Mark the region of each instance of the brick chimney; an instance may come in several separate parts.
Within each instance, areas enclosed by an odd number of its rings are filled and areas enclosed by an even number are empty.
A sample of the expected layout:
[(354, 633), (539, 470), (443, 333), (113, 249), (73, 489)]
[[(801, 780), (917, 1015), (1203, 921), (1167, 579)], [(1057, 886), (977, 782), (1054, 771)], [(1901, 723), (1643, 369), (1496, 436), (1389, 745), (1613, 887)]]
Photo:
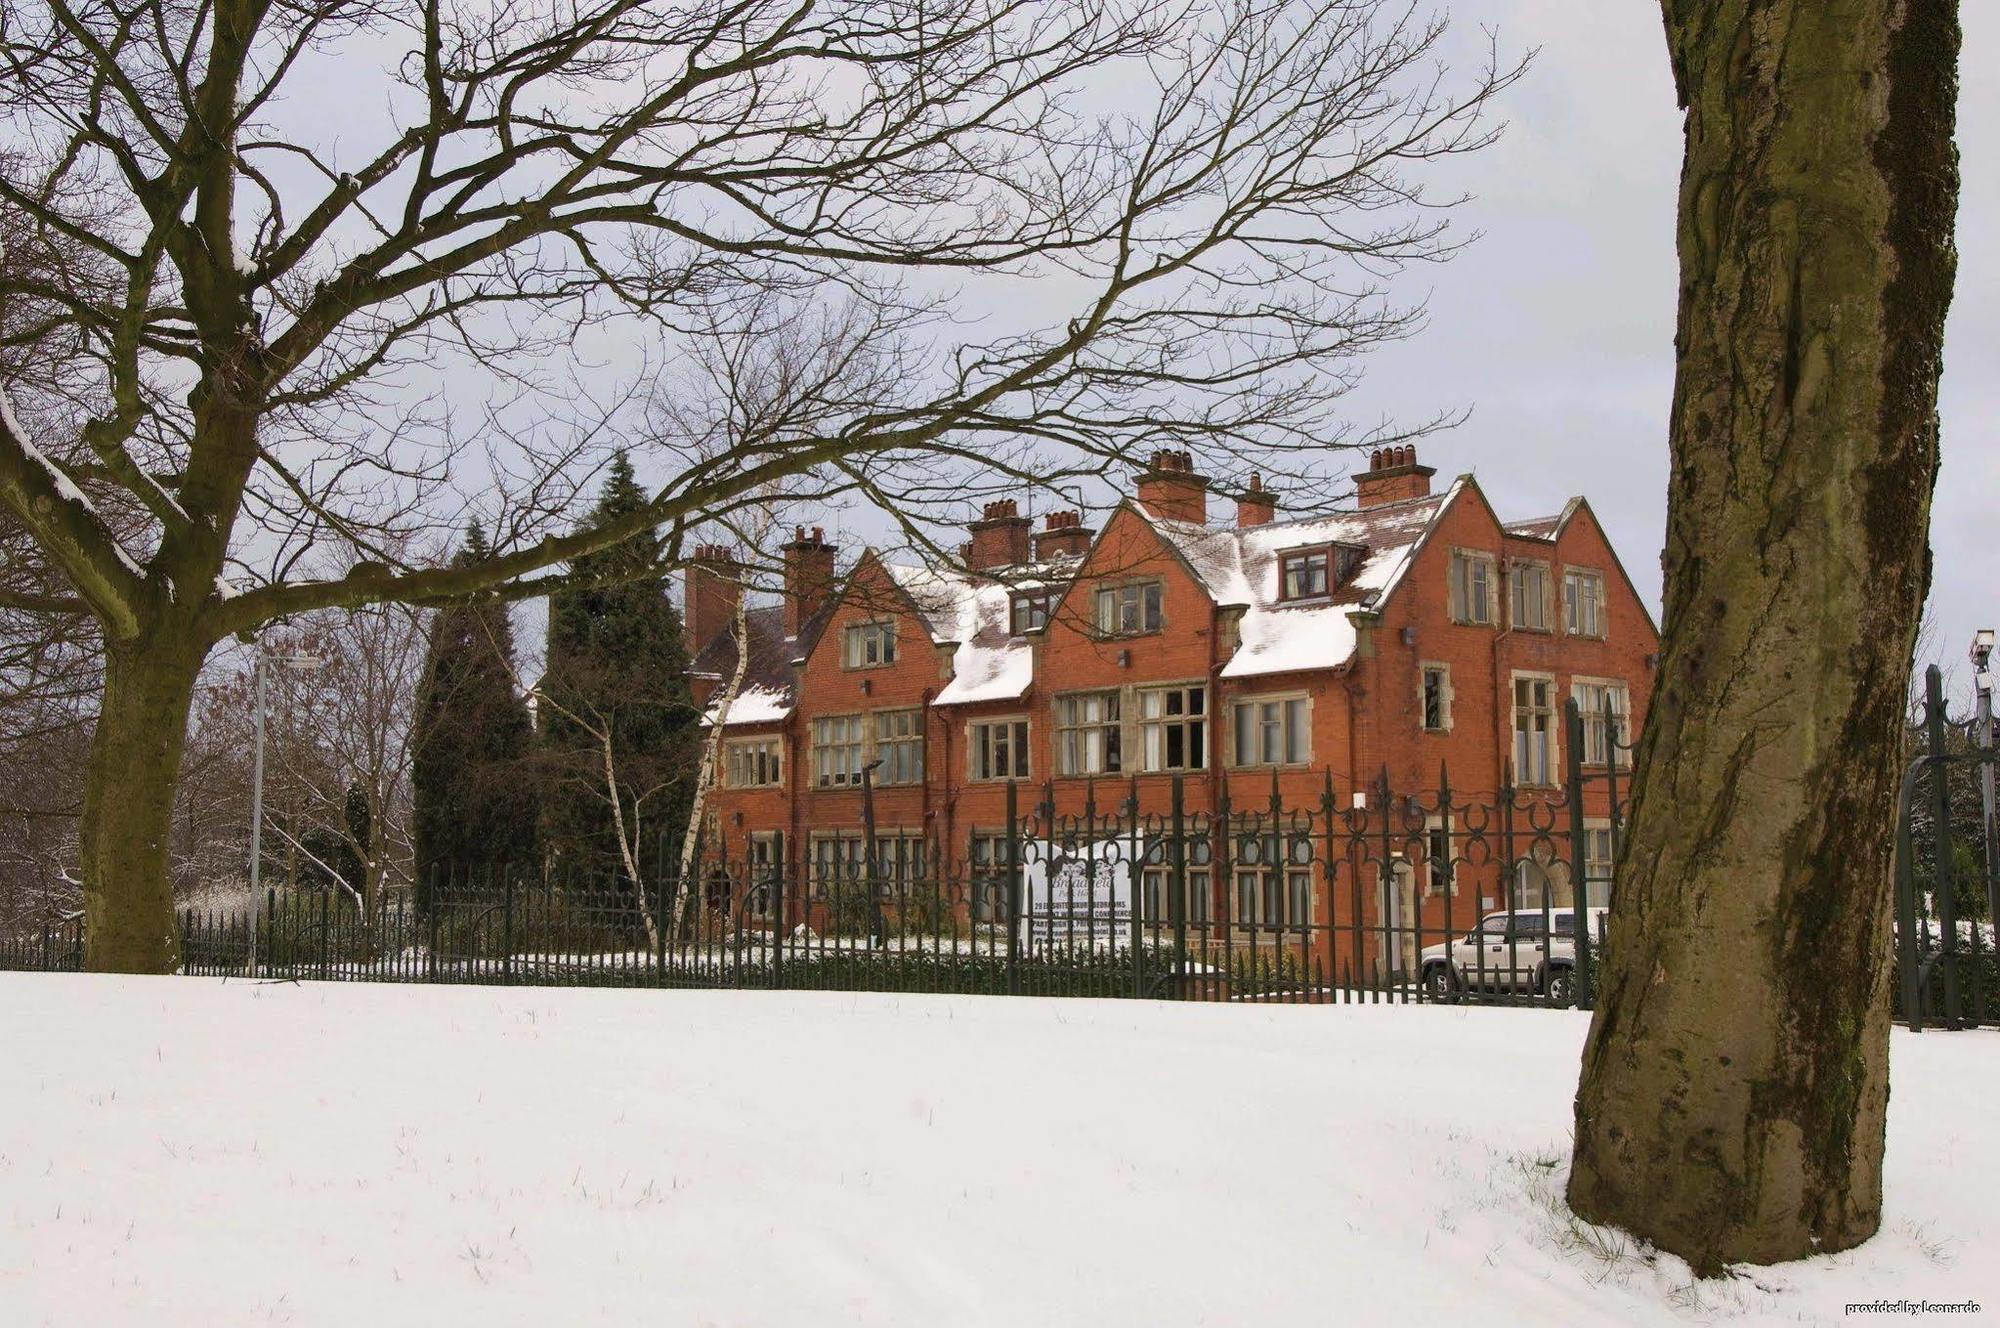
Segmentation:
[(985, 504), (982, 518), (968, 524), (971, 535), (967, 565), (971, 570), (982, 570), (1028, 562), (1032, 520), (1019, 515), (1015, 500), (1000, 500)]
[(1428, 496), (1434, 468), (1417, 464), (1414, 446), (1405, 445), (1376, 450), (1372, 453), (1369, 471), (1355, 478), (1357, 507), (1365, 509), (1396, 502)]
[(1274, 521), (1277, 507), (1277, 494), (1263, 488), (1260, 475), (1252, 473), (1247, 489), (1237, 494), (1237, 526), (1242, 529), (1269, 524)]
[(1034, 555), (1037, 561), (1045, 561), (1058, 556), (1081, 555), (1088, 549), (1093, 533), (1082, 526), (1080, 510), (1062, 510), (1049, 513), (1045, 518), (1045, 529), (1034, 537)]
[(683, 620), (684, 634), (690, 653), (697, 652), (710, 641), (731, 628), (737, 605), (743, 594), (740, 566), (732, 550), (722, 545), (709, 544), (696, 547), (693, 561), (686, 573)]
[(1155, 453), (1148, 468), (1139, 475), (1135, 494), (1141, 506), (1154, 517), (1196, 524), (1206, 524), (1208, 480), (1194, 473), (1191, 455), (1184, 451), (1161, 451)]
[(823, 528), (795, 528), (795, 540), (782, 546), (784, 573), (785, 630), (788, 637), (798, 638), (804, 625), (819, 611), (832, 587), (835, 573), (835, 547), (825, 540)]

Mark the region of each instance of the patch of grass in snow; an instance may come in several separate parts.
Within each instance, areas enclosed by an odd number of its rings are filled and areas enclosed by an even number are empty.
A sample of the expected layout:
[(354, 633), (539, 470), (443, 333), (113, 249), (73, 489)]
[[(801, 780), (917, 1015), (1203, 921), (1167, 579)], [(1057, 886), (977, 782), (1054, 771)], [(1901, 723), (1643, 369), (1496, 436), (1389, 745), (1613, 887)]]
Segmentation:
[[(1529, 1237), (1577, 1265), (1594, 1285), (1611, 1285), (1656, 1295), (1666, 1306), (1696, 1317), (1745, 1306), (1741, 1297), (1723, 1289), (1727, 1283), (1702, 1283), (1683, 1260), (1665, 1253), (1619, 1229), (1590, 1223), (1575, 1215), (1564, 1198), (1568, 1169), (1567, 1155), (1549, 1150), (1535, 1154), (1508, 1158), (1510, 1175), (1517, 1177), (1518, 1192), (1534, 1216)], [(1757, 1290), (1768, 1293), (1775, 1289), (1761, 1286)]]
[(1952, 1252), (1953, 1241), (1948, 1237), (1939, 1237), (1932, 1234), (1930, 1223), (1904, 1220), (1896, 1224), (1896, 1231), (1909, 1240), (1925, 1259), (1940, 1268), (1949, 1268), (1956, 1262)]
[(1563, 1195), (1567, 1174), (1567, 1160), (1551, 1152), (1510, 1159), (1522, 1192), (1536, 1213), (1542, 1238), (1559, 1253), (1580, 1258), (1593, 1272), (1593, 1280), (1627, 1280), (1632, 1273), (1655, 1267), (1655, 1253), (1623, 1231), (1586, 1222), (1570, 1211)]

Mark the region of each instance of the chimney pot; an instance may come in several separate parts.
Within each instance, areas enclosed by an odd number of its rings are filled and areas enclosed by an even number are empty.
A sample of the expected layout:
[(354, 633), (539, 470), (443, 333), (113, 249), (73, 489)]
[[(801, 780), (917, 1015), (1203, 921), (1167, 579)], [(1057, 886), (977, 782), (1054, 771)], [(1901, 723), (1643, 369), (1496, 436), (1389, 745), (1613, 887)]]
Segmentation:
[(1414, 445), (1379, 449), (1372, 455), (1370, 469), (1355, 479), (1357, 506), (1362, 509), (1428, 496), (1434, 468), (1418, 464)]
[(1023, 563), (1030, 557), (1032, 519), (1019, 516), (1015, 500), (995, 500), (984, 504), (982, 517), (968, 525), (972, 538), (967, 547), (965, 558), (968, 567), (974, 571)]
[(822, 608), (833, 586), (836, 566), (836, 550), (824, 540), (823, 527), (814, 527), (808, 539), (805, 526), (795, 527), (797, 538), (783, 548), (785, 593), (785, 624), (787, 635), (793, 638), (800, 636), (804, 627)]
[(1277, 506), (1277, 493), (1263, 488), (1260, 474), (1252, 474), (1248, 488), (1237, 494), (1236, 501), (1237, 527), (1242, 528), (1251, 528), (1271, 523), (1275, 519)]
[(730, 628), (739, 602), (744, 592), (740, 579), (728, 574), (737, 567), (733, 551), (726, 546), (712, 543), (698, 546), (694, 563), (686, 569), (683, 599), (683, 627), (690, 651), (699, 651), (710, 641)]
[(1045, 529), (1034, 537), (1034, 556), (1040, 562), (1057, 556), (1080, 555), (1086, 551), (1090, 542), (1090, 533), (1081, 525), (1081, 512), (1072, 509), (1049, 512), (1045, 519)]
[(1194, 472), (1192, 455), (1185, 451), (1168, 450), (1156, 453), (1150, 468), (1139, 475), (1135, 495), (1140, 505), (1153, 517), (1195, 524), (1206, 524), (1208, 480)]

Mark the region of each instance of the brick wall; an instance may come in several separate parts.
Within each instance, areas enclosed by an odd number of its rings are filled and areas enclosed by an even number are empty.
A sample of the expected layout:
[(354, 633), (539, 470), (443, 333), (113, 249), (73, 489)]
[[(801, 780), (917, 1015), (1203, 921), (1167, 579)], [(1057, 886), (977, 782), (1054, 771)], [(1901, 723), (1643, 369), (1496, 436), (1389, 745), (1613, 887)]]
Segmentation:
[[(1384, 769), (1395, 794), (1435, 793), (1444, 769), (1457, 797), (1492, 801), (1512, 742), (1512, 678), (1517, 671), (1551, 675), (1556, 716), (1578, 677), (1626, 682), (1636, 731), (1650, 693), (1657, 635), (1589, 509), (1580, 506), (1550, 539), (1508, 535), (1476, 487), (1468, 485), (1437, 522), (1396, 589), (1365, 628), (1354, 660), (1348, 668), (1235, 680), (1219, 678), (1218, 612), (1195, 577), (1130, 507), (1115, 511), (1034, 649), (1036, 684), (1022, 701), (943, 709), (929, 704), (947, 680), (946, 653), (931, 644), (926, 627), (874, 561), (865, 558), (798, 675), (796, 712), (784, 725), (787, 786), (778, 790), (720, 790), (714, 820), (736, 859), (751, 832), (782, 830), (789, 861), (802, 863), (814, 830), (855, 831), (863, 821), (859, 790), (814, 788), (810, 733), (815, 717), (913, 707), (923, 715), (925, 780), (919, 787), (878, 787), (875, 801), (878, 832), (923, 834), (944, 857), (933, 868), (962, 875), (972, 832), (1005, 826), (1005, 785), (968, 779), (966, 726), (975, 719), (1025, 714), (1030, 724), (1033, 779), (1018, 792), (1024, 818), (1043, 799), (1055, 767), (1054, 696), (1064, 692), (1118, 688), (1124, 701), (1127, 771), (1138, 763), (1137, 687), (1175, 683), (1208, 685), (1208, 768), (1186, 777), (1186, 810), (1212, 811), (1225, 796), (1238, 813), (1268, 807), (1274, 789), (1286, 808), (1317, 809), (1330, 787), (1337, 808), (1350, 807), (1357, 791), (1370, 798)], [(1511, 627), (1503, 586), (1495, 626), (1452, 622), (1446, 578), (1454, 547), (1549, 564), (1551, 632)], [(1305, 769), (1231, 769), (1229, 704), (1238, 697), (1301, 694), (1312, 706), (1312, 764)], [(1165, 625), (1156, 633), (1103, 640), (1092, 628), (1093, 592), (1101, 585), (1147, 580), (1161, 583)], [(1498, 864), (1464, 868), (1452, 897), (1416, 901), (1427, 927), (1464, 924), (1502, 897)], [(1607, 630), (1602, 641), (1572, 637), (1561, 631), (1563, 569), (1572, 565), (1602, 572)], [(1171, 775), (1123, 774), (1094, 782), (1098, 809), (1108, 814), (1135, 792), (1142, 815), (1165, 815), (1170, 803)], [(893, 664), (857, 670), (842, 660), (846, 628), (871, 621), (895, 622), (898, 648)], [(1451, 674), (1450, 726), (1445, 732), (1426, 732), (1422, 723), (1420, 668), (1441, 663)], [(1082, 816), (1092, 781), (1055, 778), (1052, 791), (1058, 816)], [(1340, 921), (1352, 920), (1351, 882), (1333, 881), (1329, 899)], [(1601, 783), (1586, 793), (1586, 813), (1601, 817), (1606, 807)], [(1557, 779), (1573, 756), (1558, 734)], [(1371, 883), (1363, 892), (1363, 913), (1380, 906)]]

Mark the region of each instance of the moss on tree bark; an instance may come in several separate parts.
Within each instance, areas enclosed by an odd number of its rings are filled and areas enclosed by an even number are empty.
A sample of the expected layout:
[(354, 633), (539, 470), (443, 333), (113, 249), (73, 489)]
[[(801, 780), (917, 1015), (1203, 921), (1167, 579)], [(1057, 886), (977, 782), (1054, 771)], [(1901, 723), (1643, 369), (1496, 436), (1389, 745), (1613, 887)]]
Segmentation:
[(1582, 1217), (1623, 1227), (1711, 1273), (1730, 1262), (1770, 1262), (1856, 1245), (1879, 1226), (1888, 1047), (1889, 875), (1894, 800), (1911, 655), (1928, 576), (1927, 523), (1938, 461), (1936, 387), (1954, 268), (1956, 4), (1951, 0), (1665, 0), (1667, 35), (1687, 128), (1679, 223), (1681, 275), (1662, 657), (1617, 878), (1613, 920), (1577, 1101), (1570, 1203)]
[(102, 704), (89, 757), (80, 838), (87, 942), (86, 963), (92, 972), (169, 973), (179, 965), (179, 949), (169, 859), (173, 798), (195, 680), (207, 645), (167, 636), (109, 650)]

